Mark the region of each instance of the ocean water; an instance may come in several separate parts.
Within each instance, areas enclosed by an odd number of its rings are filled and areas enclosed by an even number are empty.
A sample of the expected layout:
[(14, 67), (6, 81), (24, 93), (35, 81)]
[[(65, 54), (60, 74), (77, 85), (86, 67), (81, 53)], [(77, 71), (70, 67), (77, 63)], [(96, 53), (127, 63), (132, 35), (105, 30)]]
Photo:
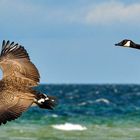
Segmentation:
[(30, 108), (27, 112), (23, 113), (22, 117), (14, 121), (10, 122), (5, 125), (0, 126), (0, 140), (48, 140), (140, 140), (140, 85), (76, 85), (40, 85), (37, 89), (49, 95), (57, 96), (59, 103), (55, 110), (50, 111), (48, 110), (42, 110), (37, 107)]

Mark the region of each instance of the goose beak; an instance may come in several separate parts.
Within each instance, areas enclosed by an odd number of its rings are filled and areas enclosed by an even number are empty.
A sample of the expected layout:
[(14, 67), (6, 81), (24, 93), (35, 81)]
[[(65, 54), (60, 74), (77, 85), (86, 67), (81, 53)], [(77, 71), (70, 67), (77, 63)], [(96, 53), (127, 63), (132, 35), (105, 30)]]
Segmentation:
[(122, 42), (114, 44), (116, 46), (122, 46), (121, 43)]

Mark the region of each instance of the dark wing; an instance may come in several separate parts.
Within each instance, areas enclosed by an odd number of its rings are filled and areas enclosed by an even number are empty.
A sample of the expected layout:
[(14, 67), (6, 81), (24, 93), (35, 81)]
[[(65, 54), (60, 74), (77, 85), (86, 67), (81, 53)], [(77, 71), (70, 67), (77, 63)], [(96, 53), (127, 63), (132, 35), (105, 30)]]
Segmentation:
[[(32, 104), (33, 103), (33, 99), (22, 98), (18, 96), (15, 96), (15, 94), (12, 98), (12, 93), (10, 93), (8, 97), (8, 94), (4, 94), (7, 96), (4, 97), (1, 96), (0, 101), (0, 125), (3, 124), (4, 124), (8, 121), (14, 120), (21, 116), (23, 112), (27, 110)], [(4, 98), (6, 97), (6, 99)]]
[(24, 83), (24, 85), (29, 86), (34, 86), (38, 84), (40, 76), (38, 71), (34, 64), (31, 62), (29, 56), (27, 52), (22, 45), (14, 44), (14, 42), (10, 43), (10, 41), (4, 42), (6, 41), (3, 41), (1, 54), (0, 59), (0, 66), (3, 72), (3, 79), (9, 79), (20, 84), (20, 83)]

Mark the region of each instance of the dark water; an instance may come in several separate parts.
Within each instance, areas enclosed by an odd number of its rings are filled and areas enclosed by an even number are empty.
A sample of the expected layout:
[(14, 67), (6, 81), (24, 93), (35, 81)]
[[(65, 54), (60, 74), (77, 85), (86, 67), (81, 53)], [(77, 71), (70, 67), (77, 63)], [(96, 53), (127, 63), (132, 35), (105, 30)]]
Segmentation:
[(139, 140), (140, 136), (140, 85), (40, 85), (37, 89), (47, 94), (56, 96), (59, 100), (59, 105), (53, 111), (43, 110), (36, 107), (31, 108), (25, 113), (18, 120), (11, 122), (0, 128), (0, 139), (15, 140), (63, 140)]

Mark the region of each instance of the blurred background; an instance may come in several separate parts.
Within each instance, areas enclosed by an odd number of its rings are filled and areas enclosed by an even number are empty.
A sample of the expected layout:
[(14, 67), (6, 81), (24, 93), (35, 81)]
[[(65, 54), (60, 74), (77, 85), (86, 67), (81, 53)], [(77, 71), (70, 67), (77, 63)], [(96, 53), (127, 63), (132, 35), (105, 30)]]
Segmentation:
[[(140, 89), (139, 85), (140, 81), (139, 73), (140, 69), (140, 50), (128, 49), (114, 46), (114, 44), (124, 39), (132, 39), (135, 43), (140, 43), (140, 2), (135, 0), (69, 0), (38, 0), (11, 0), (0, 0), (0, 40), (8, 40), (13, 41), (22, 45), (26, 48), (31, 58), (32, 62), (36, 65), (40, 72), (41, 78), (41, 84), (36, 88), (48, 94), (57, 96), (59, 100), (59, 104), (54, 111), (39, 110), (35, 107), (24, 113), (22, 117), (14, 122), (11, 122), (0, 128), (1, 138), (7, 139), (46, 140), (84, 140), (88, 139), (103, 140), (118, 140), (139, 139), (139, 135), (140, 128), (139, 124), (140, 120), (140, 103), (139, 99), (140, 93)], [(2, 71), (0, 75), (2, 78)]]

